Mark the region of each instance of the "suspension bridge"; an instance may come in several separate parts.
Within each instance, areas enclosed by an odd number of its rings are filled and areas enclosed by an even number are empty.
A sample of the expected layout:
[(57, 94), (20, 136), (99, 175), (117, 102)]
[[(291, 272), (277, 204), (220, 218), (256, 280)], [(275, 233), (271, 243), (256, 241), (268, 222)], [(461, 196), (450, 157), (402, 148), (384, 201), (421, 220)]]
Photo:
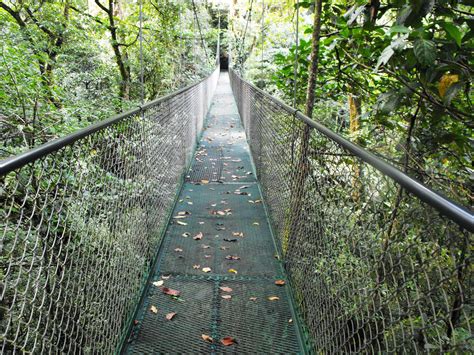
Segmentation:
[[(394, 167), (247, 82), (232, 70), (221, 72), (218, 67), (206, 79), (181, 90), (0, 163), (2, 204), (1, 301), (0, 340), (2, 353), (226, 353), (465, 352), (472, 344), (469, 268), (469, 249), (474, 225), (472, 213), (427, 188)], [(303, 147), (304, 133), (309, 134), (308, 147)]]

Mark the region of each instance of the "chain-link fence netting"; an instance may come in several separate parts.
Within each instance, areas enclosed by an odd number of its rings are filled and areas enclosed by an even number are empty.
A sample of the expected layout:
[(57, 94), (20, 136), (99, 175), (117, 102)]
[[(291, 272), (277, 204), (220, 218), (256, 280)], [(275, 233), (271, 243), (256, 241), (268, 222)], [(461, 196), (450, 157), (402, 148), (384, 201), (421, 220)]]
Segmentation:
[[(231, 71), (231, 83), (245, 128), (276, 237), (282, 252), (284, 264), (293, 288), (294, 297), (308, 335), (310, 346), (322, 353), (361, 352), (375, 353), (472, 352), (474, 348), (472, 321), (472, 239), (473, 219), (471, 212), (458, 208), (465, 222), (449, 218), (405, 188), (398, 182), (368, 163), (353, 151), (302, 119), (303, 115), (248, 83)], [(401, 180), (417, 184), (400, 172)], [(454, 205), (440, 197), (441, 203)]]
[(190, 160), (216, 85), (219, 73), (217, 68), (212, 75), (199, 83), (147, 104), (142, 107), (9, 160), (0, 163), (1, 205), (1, 249), (0, 270), (1, 276), (0, 341), (1, 353), (112, 353), (118, 349), (131, 321), (159, 245), (162, 232), (184, 173)]

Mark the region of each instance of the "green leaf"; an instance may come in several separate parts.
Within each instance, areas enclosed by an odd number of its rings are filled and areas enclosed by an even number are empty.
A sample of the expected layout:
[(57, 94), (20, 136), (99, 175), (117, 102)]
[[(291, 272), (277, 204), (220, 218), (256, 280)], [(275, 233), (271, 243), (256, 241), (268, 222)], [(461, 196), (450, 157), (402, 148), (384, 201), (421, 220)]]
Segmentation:
[(436, 59), (436, 47), (434, 42), (429, 40), (419, 39), (414, 42), (414, 53), (419, 63), (425, 66), (429, 66), (429, 65), (433, 64)]
[(457, 82), (448, 87), (445, 94), (443, 97), (443, 101), (446, 105), (450, 105), (451, 102), (461, 89), (462, 89), (463, 85), (461, 82)]
[(389, 114), (397, 109), (400, 105), (403, 95), (400, 93), (396, 91), (390, 91), (386, 93), (383, 93), (378, 97), (377, 102), (377, 107), (378, 111), (384, 114)]
[(389, 45), (383, 50), (379, 58), (378, 59), (375, 71), (377, 71), (380, 66), (380, 65), (384, 65), (388, 63), (388, 62), (395, 52), (394, 51), (391, 46), (392, 45)]
[(391, 27), (389, 31), (390, 34), (395, 33), (410, 33), (411, 31), (410, 29), (402, 25), (395, 25)]
[(447, 33), (449, 37), (451, 37), (456, 43), (460, 48), (463, 35), (457, 26), (452, 23), (450, 23), (446, 22), (441, 24), (441, 25)]

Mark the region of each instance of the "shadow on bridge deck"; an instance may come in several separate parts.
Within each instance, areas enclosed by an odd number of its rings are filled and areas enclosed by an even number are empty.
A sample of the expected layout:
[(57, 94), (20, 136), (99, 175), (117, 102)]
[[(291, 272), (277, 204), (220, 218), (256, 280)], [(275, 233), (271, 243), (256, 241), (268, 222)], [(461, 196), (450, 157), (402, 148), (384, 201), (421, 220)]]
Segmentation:
[[(274, 281), (286, 278), (277, 258), (277, 253), (266, 216), (244, 132), (230, 87), (228, 73), (222, 71), (203, 134), (173, 213), (174, 217), (168, 227), (151, 282), (147, 290), (123, 353), (296, 353), (301, 352), (299, 336), (286, 286), (277, 286)], [(226, 346), (220, 342), (225, 337), (232, 337), (237, 343)], [(165, 294), (166, 288), (179, 291), (179, 298)], [(214, 342), (205, 341), (201, 335), (208, 335)], [(170, 321), (165, 316), (171, 313), (176, 313)], [(164, 285), (156, 286), (152, 283), (162, 280)]]

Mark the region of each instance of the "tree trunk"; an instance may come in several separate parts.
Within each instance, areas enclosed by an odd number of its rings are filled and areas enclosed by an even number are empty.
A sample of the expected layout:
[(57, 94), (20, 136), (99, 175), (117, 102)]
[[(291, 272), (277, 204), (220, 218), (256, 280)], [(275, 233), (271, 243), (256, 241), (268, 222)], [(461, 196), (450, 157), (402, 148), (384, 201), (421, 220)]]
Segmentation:
[[(352, 93), (353, 89), (350, 87), (350, 92), (348, 96), (349, 112), (350, 123), (349, 127), (351, 135), (355, 135), (360, 129), (360, 123), (361, 105), (360, 98)], [(351, 195), (354, 202), (357, 203), (360, 201), (362, 186), (360, 178), (361, 172), (360, 163), (358, 159), (355, 159), (353, 168), (352, 185), (352, 191)], [(357, 143), (357, 138), (355, 140)]]

